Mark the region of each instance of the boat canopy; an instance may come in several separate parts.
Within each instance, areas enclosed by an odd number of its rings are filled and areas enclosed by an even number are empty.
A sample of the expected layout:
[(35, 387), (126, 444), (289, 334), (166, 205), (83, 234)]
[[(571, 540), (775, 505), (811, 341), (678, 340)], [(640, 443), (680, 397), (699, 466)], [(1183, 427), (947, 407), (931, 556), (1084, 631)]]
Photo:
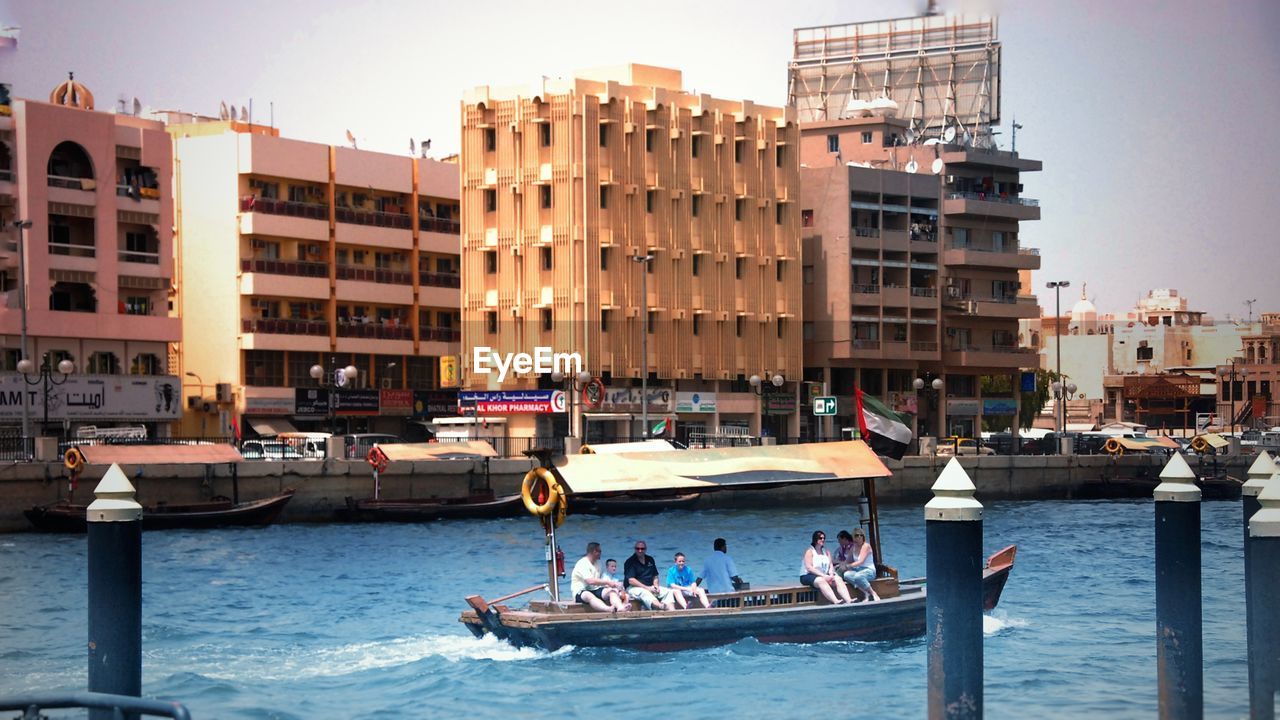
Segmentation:
[(1111, 438), (1107, 443), (1115, 443), (1127, 451), (1147, 451), (1165, 449), (1179, 449), (1180, 447), (1176, 441), (1171, 438), (1160, 436), (1155, 437), (1135, 437), (1131, 438), (1117, 437)]
[(390, 461), (416, 461), (454, 459), (469, 459), (489, 457), (495, 457), (499, 455), (491, 444), (483, 440), (466, 440), (460, 441), (421, 443), (395, 443), (375, 446)]
[(612, 454), (638, 452), (662, 452), (675, 451), (680, 449), (667, 440), (661, 439), (651, 439), (643, 441), (612, 443), (590, 444), (583, 445), (580, 452), (584, 454)]
[(187, 444), (118, 444), (82, 445), (77, 447), (88, 465), (199, 464), (234, 463), (243, 462), (243, 457), (233, 445), (223, 443)]
[(889, 477), (892, 473), (862, 440), (773, 446), (693, 449), (676, 453), (654, 452), (570, 455), (552, 469), (571, 495), (619, 493), (642, 493), (648, 491), (710, 491), (729, 488), (756, 488), (852, 479)]
[(1208, 433), (1197, 436), (1196, 440), (1201, 440), (1211, 448), (1216, 450), (1228, 447), (1230, 443), (1227, 439), (1220, 435), (1215, 433)]

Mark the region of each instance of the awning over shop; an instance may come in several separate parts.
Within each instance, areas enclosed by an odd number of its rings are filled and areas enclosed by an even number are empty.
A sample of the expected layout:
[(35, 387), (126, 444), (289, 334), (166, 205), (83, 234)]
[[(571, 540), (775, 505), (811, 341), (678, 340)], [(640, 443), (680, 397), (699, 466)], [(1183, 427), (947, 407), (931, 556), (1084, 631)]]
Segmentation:
[(264, 437), (274, 437), (282, 433), (291, 432), (297, 432), (297, 428), (291, 424), (288, 420), (281, 418), (250, 418), (248, 422), (255, 432)]
[(125, 444), (117, 445), (84, 445), (77, 448), (83, 455), (87, 465), (109, 465), (114, 463), (125, 465), (158, 464), (200, 464), (233, 463), (242, 462), (243, 458), (235, 447), (228, 444), (183, 444), (161, 445)]
[(458, 441), (423, 443), (396, 443), (377, 446), (389, 461), (412, 461), (496, 457), (497, 453), (493, 446), (483, 440)]
[(668, 441), (660, 439), (652, 439), (643, 441), (611, 443), (595, 443), (583, 445), (581, 449), (581, 454), (612, 454), (636, 452), (665, 452), (676, 451), (680, 449)]
[(589, 454), (568, 456), (553, 470), (572, 494), (589, 494), (681, 490), (710, 491), (728, 488), (756, 488), (849, 479), (890, 477), (891, 473), (876, 455), (861, 441), (770, 446), (702, 449), (655, 453)]

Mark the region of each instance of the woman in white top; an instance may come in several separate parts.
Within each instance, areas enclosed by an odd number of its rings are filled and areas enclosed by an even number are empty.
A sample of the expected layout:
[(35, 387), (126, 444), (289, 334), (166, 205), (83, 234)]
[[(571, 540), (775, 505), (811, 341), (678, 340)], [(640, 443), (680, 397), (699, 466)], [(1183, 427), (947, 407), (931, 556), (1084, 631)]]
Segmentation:
[[(852, 603), (852, 598), (846, 584), (833, 570), (830, 556), (824, 548), (825, 542), (825, 532), (816, 530), (812, 536), (810, 545), (805, 552), (800, 580), (802, 584), (813, 587), (821, 592), (831, 604)], [(837, 591), (841, 597), (837, 599)]]

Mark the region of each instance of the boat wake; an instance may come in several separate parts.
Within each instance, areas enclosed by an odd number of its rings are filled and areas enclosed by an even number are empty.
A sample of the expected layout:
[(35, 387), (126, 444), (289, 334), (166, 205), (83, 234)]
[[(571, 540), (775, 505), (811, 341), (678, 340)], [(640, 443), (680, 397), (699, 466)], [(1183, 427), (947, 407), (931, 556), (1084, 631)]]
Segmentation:
[(434, 658), (453, 663), (478, 660), (503, 662), (540, 659), (568, 652), (572, 648), (563, 648), (553, 653), (530, 648), (516, 648), (492, 637), (478, 638), (458, 635), (422, 635), (417, 636), (310, 649), (282, 648), (262, 649), (256, 652), (242, 646), (222, 648), (202, 647), (194, 654), (204, 659), (200, 668), (190, 669), (209, 679), (236, 681), (250, 678), (267, 682), (315, 678), (336, 678), (409, 665)]
[(996, 610), (989, 614), (984, 614), (983, 619), (983, 634), (988, 637), (998, 634), (1007, 629), (1012, 629), (1028, 627), (1030, 623), (1026, 620), (1017, 618), (1010, 618), (1005, 611), (1000, 610)]

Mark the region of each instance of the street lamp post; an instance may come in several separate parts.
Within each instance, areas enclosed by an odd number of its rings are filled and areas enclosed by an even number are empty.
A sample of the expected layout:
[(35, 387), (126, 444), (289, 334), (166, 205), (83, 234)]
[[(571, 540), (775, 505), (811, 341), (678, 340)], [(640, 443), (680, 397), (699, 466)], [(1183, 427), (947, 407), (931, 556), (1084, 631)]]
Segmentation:
[[(54, 369), (51, 365), (51, 359), (50, 354), (46, 352), (43, 356), (42, 362), (38, 370), (30, 359), (24, 358), (18, 362), (17, 369), (22, 375), (25, 383), (33, 386), (38, 385), (42, 386), (43, 400), (43, 413), (42, 434), (47, 432), (47, 427), (49, 419), (49, 402), (50, 386), (56, 386), (64, 384), (75, 370), (75, 365), (70, 359), (64, 359), (58, 363), (56, 371), (62, 375), (60, 379), (53, 379)], [(34, 378), (30, 377), (31, 372), (38, 372), (38, 376)], [(24, 400), (23, 407), (27, 406)]]
[(1060, 379), (1051, 384), (1051, 388), (1057, 405), (1061, 407), (1061, 412), (1055, 412), (1055, 424), (1058, 425), (1058, 420), (1060, 419), (1059, 433), (1066, 433), (1066, 400), (1070, 398), (1076, 391), (1077, 387), (1074, 383), (1068, 382), (1064, 384)]
[[(1051, 281), (1046, 284), (1046, 288), (1055, 290), (1056, 303), (1055, 318), (1055, 340), (1057, 360), (1057, 367), (1056, 371), (1060, 382), (1062, 377), (1061, 356), (1062, 331), (1061, 320), (1061, 308), (1060, 295), (1061, 289), (1070, 286), (1069, 281)], [(1065, 427), (1065, 410), (1063, 416), (1063, 430)]]
[[(759, 398), (757, 410), (761, 423), (763, 423), (763, 402), (762, 398), (766, 391), (764, 381), (760, 375), (753, 374), (748, 381), (753, 393)], [(785, 382), (785, 378), (780, 374), (774, 374), (769, 379), (769, 383), (775, 388), (781, 388)]]
[[(200, 390), (199, 390), (202, 402), (204, 395), (204, 384), (201, 377), (197, 373), (190, 371), (185, 372), (185, 376), (196, 378)], [(201, 438), (205, 437), (206, 433), (206, 424), (207, 414), (203, 410), (203, 406), (202, 404), (200, 409), (201, 425)]]
[(336, 404), (338, 388), (344, 387), (358, 376), (358, 369), (351, 364), (343, 368), (337, 368), (337, 362), (334, 358), (331, 362), (334, 370), (328, 374), (322, 365), (318, 364), (312, 366), (309, 371), (312, 378), (317, 380), (322, 387), (326, 386), (326, 378), (330, 387), (327, 398), (328, 420), (332, 435), (337, 435), (336, 420)]
[[(25, 232), (33, 226), (32, 220), (13, 220), (13, 226), (18, 230), (18, 280), (21, 332), (20, 358), (28, 358), (26, 283), (25, 276)], [(25, 402), (22, 405), (22, 436), (25, 440), (30, 434), (29, 411)]]
[(642, 395), (641, 399), (642, 413), (642, 436), (646, 441), (649, 437), (650, 431), (648, 420), (648, 404), (647, 383), (648, 369), (647, 346), (647, 335), (649, 331), (649, 309), (647, 297), (647, 275), (650, 270), (651, 263), (655, 256), (651, 253), (643, 256), (633, 256), (632, 261), (645, 264), (641, 276), (642, 330), (641, 334), (642, 374)]
[[(940, 405), (939, 401), (944, 385), (944, 381), (940, 378), (935, 378), (927, 385), (933, 390), (932, 398), (935, 400), (933, 405), (935, 409)], [(918, 377), (913, 380), (913, 387), (918, 393), (926, 387), (926, 378)], [(943, 435), (940, 428), (939, 433), (939, 440)], [(919, 432), (917, 427), (917, 437)], [(941, 418), (940, 412), (938, 417)]]
[[(1236, 398), (1237, 394), (1234, 387), (1234, 382), (1238, 379), (1243, 382), (1248, 377), (1248, 369), (1242, 367), (1237, 371), (1237, 366), (1234, 360), (1230, 363), (1230, 371), (1225, 366), (1220, 370), (1219, 374), (1223, 381), (1225, 388), (1230, 395), (1231, 409), (1231, 434), (1235, 435), (1236, 417)], [(1225, 385), (1229, 378), (1231, 385)]]
[(576, 396), (595, 379), (590, 372), (583, 370), (575, 375), (567, 375), (557, 369), (551, 373), (551, 380), (556, 383), (563, 383), (569, 396), (570, 428), (570, 436), (578, 439), (580, 443), (585, 442), (585, 434), (581, 414), (577, 411)]

